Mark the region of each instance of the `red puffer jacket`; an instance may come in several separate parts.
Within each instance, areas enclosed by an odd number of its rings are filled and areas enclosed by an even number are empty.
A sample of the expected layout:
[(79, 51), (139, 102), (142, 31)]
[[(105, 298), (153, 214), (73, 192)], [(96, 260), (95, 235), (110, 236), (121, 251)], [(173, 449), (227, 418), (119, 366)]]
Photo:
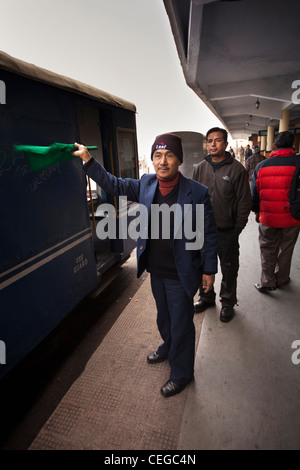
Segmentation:
[[(251, 183), (252, 201), (252, 210), (259, 213), (259, 219), (261, 223), (267, 226), (280, 228), (289, 227), (300, 225), (300, 220), (296, 219), (291, 216), (289, 205), (289, 193), (292, 179), (295, 169), (295, 152), (291, 149), (277, 149), (271, 153), (269, 158), (258, 164), (254, 171)], [(300, 156), (296, 156), (296, 158), (300, 158)]]

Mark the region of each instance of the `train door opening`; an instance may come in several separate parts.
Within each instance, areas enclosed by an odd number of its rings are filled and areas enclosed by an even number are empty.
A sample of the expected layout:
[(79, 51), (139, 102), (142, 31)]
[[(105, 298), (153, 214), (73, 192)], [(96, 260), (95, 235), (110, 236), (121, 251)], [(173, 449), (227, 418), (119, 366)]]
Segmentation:
[[(85, 145), (90, 145), (97, 146), (98, 150), (93, 150), (92, 154), (95, 159), (104, 166), (104, 162), (100, 118), (99, 108), (91, 106), (86, 104), (78, 103), (77, 106), (78, 124), (81, 143)], [(101, 210), (101, 205), (106, 202), (107, 197), (104, 191), (92, 180), (88, 181), (88, 178), (86, 182), (87, 196), (87, 201), (91, 226), (93, 228), (93, 224), (99, 222), (99, 220), (105, 216)], [(97, 236), (96, 232), (94, 230), (93, 239), (94, 252), (97, 266), (98, 276), (100, 277), (110, 266), (114, 264), (114, 255), (111, 249), (111, 242), (108, 238), (104, 240), (100, 240)]]
[[(137, 178), (138, 164), (136, 138), (135, 130), (118, 127), (114, 129), (112, 115), (88, 104), (84, 103), (78, 103), (77, 108), (79, 130), (81, 142), (86, 145), (98, 146), (98, 149), (92, 152), (93, 157), (109, 171), (116, 176), (125, 177)], [(117, 263), (121, 262), (128, 257), (135, 245), (135, 241), (104, 238), (106, 239), (100, 239), (96, 229), (93, 234), (93, 243), (98, 275), (100, 277), (110, 268)], [(109, 202), (114, 205), (117, 219), (125, 214), (119, 213), (116, 197), (112, 200), (94, 181), (90, 180), (91, 195), (89, 192), (89, 186), (87, 180), (87, 200), (91, 226), (96, 225), (105, 218), (109, 217), (109, 213), (103, 209), (103, 205)]]

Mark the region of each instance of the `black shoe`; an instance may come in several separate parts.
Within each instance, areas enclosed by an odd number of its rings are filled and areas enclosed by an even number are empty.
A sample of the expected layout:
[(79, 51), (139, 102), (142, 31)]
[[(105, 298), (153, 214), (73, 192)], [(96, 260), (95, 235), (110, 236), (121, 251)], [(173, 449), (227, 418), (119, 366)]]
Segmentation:
[(213, 302), (206, 302), (200, 299), (200, 300), (195, 303), (194, 304), (194, 312), (196, 313), (200, 313), (204, 311), (208, 308), (215, 305), (215, 301)]
[(223, 306), (220, 312), (220, 320), (223, 322), (228, 322), (232, 319), (234, 315), (234, 311), (233, 307), (229, 306)]
[(255, 284), (255, 287), (258, 291), (262, 293), (270, 291), (274, 291), (278, 289), (276, 287), (272, 287), (264, 286), (261, 284), (257, 284), (259, 283)]
[(181, 384), (177, 384), (170, 380), (168, 380), (162, 387), (160, 391), (161, 391), (161, 394), (165, 397), (169, 397), (179, 393), (185, 388), (185, 385)]
[(147, 362), (153, 364), (160, 363), (166, 360), (168, 358), (160, 356), (155, 350), (154, 352), (150, 353), (147, 357)]

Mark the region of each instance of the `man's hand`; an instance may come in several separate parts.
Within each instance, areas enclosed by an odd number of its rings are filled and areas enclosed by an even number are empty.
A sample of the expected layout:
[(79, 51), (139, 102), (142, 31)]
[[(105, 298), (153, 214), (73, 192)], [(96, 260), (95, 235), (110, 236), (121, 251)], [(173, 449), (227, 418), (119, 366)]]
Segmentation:
[(204, 292), (205, 293), (209, 292), (213, 287), (215, 280), (215, 276), (213, 275), (209, 275), (203, 274), (202, 279), (202, 285)]
[(72, 152), (73, 155), (81, 158), (85, 163), (89, 161), (92, 158), (85, 146), (81, 144), (79, 144), (75, 142), (74, 145), (79, 149)]

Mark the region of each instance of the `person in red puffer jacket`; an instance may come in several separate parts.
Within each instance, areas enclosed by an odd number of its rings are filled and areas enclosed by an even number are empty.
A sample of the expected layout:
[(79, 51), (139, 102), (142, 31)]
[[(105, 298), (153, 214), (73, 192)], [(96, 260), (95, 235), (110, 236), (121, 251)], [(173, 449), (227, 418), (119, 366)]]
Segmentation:
[(259, 239), (261, 258), (261, 282), (254, 285), (259, 292), (273, 291), (286, 284), (290, 281), (290, 271), (293, 252), (300, 231), (300, 220), (293, 218), (290, 212), (289, 195), (292, 180), (296, 167), (296, 158), (300, 158), (300, 154), (296, 156), (292, 148), (293, 142), (293, 135), (288, 131), (279, 133), (275, 140), (275, 150), (271, 152), (270, 157), (257, 165), (254, 171), (251, 182), (252, 206), (252, 211), (256, 213), (256, 220), (259, 224)]

